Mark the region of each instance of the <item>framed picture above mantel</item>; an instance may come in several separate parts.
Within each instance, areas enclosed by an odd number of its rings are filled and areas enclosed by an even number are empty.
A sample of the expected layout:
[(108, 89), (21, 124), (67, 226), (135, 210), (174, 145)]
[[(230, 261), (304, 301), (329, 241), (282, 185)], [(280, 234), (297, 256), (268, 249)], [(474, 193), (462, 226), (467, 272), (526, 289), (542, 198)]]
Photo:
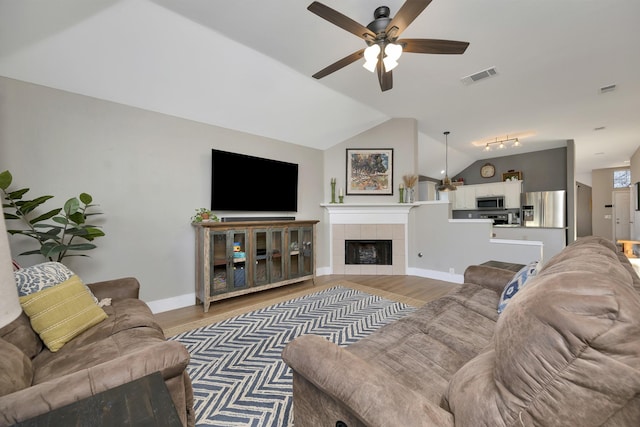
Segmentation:
[(393, 149), (346, 149), (346, 181), (347, 185), (346, 192), (347, 195), (393, 195)]

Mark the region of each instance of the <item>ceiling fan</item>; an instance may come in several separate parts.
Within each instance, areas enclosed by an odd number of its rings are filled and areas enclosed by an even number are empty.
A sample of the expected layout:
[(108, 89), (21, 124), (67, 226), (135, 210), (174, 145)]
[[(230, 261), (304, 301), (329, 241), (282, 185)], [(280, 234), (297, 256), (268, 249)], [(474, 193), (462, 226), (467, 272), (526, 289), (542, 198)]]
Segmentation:
[(400, 35), (433, 0), (407, 0), (392, 19), (390, 15), (390, 9), (386, 6), (380, 6), (374, 10), (374, 20), (365, 27), (350, 18), (323, 4), (315, 1), (306, 8), (313, 13), (364, 40), (368, 47), (357, 51), (335, 62), (313, 75), (315, 79), (320, 79), (364, 57), (367, 61), (363, 66), (373, 73), (376, 69), (381, 90), (386, 91), (393, 87), (392, 70), (397, 64), (397, 60), (402, 52), (440, 54), (463, 54), (470, 43), (457, 41), (433, 39), (399, 39)]

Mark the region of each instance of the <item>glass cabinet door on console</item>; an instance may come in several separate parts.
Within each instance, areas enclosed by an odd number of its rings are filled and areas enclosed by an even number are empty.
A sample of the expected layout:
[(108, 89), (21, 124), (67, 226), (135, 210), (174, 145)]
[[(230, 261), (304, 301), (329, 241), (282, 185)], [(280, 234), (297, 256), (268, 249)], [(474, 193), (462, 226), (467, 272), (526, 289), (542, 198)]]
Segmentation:
[(313, 241), (313, 227), (305, 227), (301, 229), (302, 238), (300, 246), (301, 260), (301, 276), (306, 276), (314, 274), (314, 264)]
[(313, 273), (313, 227), (302, 227), (300, 228), (289, 228), (289, 277), (292, 278), (307, 276)]
[(284, 259), (283, 255), (284, 239), (284, 228), (269, 228), (267, 229), (258, 229), (253, 231), (253, 245), (255, 264), (253, 282), (254, 285), (259, 285), (276, 282), (280, 281), (284, 279)]
[(301, 232), (299, 228), (289, 228), (289, 238), (288, 242), (289, 246), (289, 277), (292, 278), (299, 277), (301, 274), (301, 259), (300, 254), (301, 236)]
[(211, 260), (210, 267), (210, 295), (227, 292), (235, 289), (242, 288), (247, 286), (246, 268), (246, 254), (243, 249), (246, 248), (246, 231), (240, 231), (232, 230), (230, 231), (212, 231), (210, 237), (210, 242), (211, 246), (210, 251)]

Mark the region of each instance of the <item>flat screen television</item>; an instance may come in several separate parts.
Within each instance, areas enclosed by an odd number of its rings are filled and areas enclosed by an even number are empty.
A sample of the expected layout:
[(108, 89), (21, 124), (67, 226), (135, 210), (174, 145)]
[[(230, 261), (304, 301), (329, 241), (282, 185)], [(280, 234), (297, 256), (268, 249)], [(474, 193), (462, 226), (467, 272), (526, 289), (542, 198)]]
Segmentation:
[(211, 210), (216, 211), (251, 211), (274, 212), (297, 212), (298, 186), (298, 164), (291, 163), (241, 154), (212, 149), (212, 167)]

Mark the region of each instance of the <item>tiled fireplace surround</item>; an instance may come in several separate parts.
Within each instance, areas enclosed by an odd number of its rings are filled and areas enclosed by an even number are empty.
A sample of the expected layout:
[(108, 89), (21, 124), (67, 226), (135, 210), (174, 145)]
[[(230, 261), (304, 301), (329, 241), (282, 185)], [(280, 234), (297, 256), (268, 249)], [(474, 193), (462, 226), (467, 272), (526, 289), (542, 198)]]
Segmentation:
[[(407, 268), (407, 238), (408, 215), (411, 205), (393, 204), (358, 205), (348, 204), (328, 204), (323, 205), (329, 212), (331, 251), (331, 265), (333, 274), (364, 275), (405, 275)], [(393, 254), (392, 265), (345, 265), (345, 240), (392, 240), (392, 248)]]

